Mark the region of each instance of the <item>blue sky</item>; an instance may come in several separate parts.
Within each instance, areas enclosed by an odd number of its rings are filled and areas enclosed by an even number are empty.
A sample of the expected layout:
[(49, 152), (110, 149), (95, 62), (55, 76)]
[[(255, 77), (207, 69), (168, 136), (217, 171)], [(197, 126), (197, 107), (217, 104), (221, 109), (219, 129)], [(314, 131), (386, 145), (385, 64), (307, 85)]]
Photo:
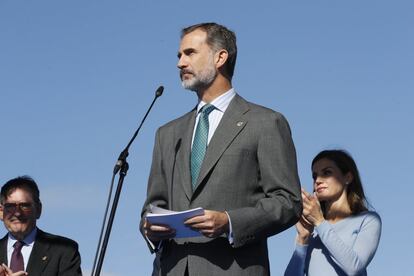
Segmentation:
[[(413, 2), (406, 1), (245, 1), (130, 1), (24, 1), (0, 0), (0, 183), (24, 173), (32, 176), (40, 186), (44, 210), (38, 225), (44, 230), (73, 238), (79, 242), (83, 268), (86, 276), (92, 265), (113, 166), (120, 152), (129, 140), (153, 98), (155, 89), (160, 85), (165, 85), (164, 95), (158, 100), (130, 151), (129, 165), (103, 268), (105, 275), (126, 275), (138, 268), (132, 275), (150, 275), (152, 258), (138, 231), (139, 213), (144, 201), (155, 132), (158, 127), (188, 111), (196, 104), (195, 94), (182, 89), (176, 67), (180, 28), (191, 24), (208, 21), (222, 23), (237, 32), (239, 53), (233, 84), (237, 92), (247, 99), (282, 112), (289, 119), (297, 152), (301, 183), (307, 190), (311, 189), (310, 162), (315, 154), (325, 148), (343, 148), (351, 152), (357, 161), (368, 197), (383, 220), (383, 234), (377, 254), (368, 269), (370, 275), (409, 275), (408, 268), (414, 257), (412, 250), (414, 225), (411, 200), (414, 189), (410, 179), (414, 168), (413, 90), (414, 86), (414, 71)], [(281, 275), (292, 253), (295, 230), (291, 229), (269, 239), (272, 275)], [(0, 235), (6, 231), (1, 226)]]

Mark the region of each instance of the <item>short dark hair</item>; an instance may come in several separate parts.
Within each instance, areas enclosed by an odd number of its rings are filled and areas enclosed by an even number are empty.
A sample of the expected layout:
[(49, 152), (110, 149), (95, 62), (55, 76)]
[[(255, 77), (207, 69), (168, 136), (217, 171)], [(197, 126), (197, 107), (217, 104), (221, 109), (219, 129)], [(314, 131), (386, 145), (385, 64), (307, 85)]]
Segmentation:
[(1, 189), (1, 193), (0, 198), (2, 205), (8, 197), (17, 189), (21, 189), (26, 191), (30, 193), (34, 201), (34, 202), (37, 206), (41, 206), (40, 195), (40, 193), (37, 185), (35, 181), (30, 177), (26, 175), (24, 176), (20, 176), (10, 180), (3, 185)]
[(364, 192), (359, 172), (356, 164), (354, 160), (350, 154), (344, 150), (338, 149), (331, 150), (326, 150), (322, 151), (314, 157), (312, 163), (312, 167), (318, 161), (322, 159), (327, 159), (335, 163), (335, 165), (339, 168), (343, 175), (351, 172), (353, 179), (347, 186), (347, 200), (351, 210), (352, 214), (355, 215), (368, 210), (368, 205), (369, 205)]
[(207, 36), (206, 43), (211, 47), (213, 51), (224, 49), (228, 52), (228, 58), (224, 67), (224, 72), (223, 72), (228, 79), (231, 80), (233, 76), (237, 57), (237, 52), (236, 37), (235, 33), (224, 26), (216, 23), (202, 23), (194, 25), (182, 29), (181, 34), (181, 38), (197, 29), (200, 29), (206, 32)]

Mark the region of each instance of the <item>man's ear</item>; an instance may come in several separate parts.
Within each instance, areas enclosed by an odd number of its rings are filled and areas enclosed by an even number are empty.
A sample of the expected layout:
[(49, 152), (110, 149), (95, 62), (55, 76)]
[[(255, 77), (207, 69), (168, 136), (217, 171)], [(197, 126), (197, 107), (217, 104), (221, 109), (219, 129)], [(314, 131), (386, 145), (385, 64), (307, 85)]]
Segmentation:
[(37, 212), (36, 219), (39, 219), (41, 215), (42, 209), (42, 204), (40, 201), (39, 204), (36, 205)]
[(0, 220), (3, 221), (3, 208), (4, 207), (0, 206)]
[(223, 49), (221, 49), (215, 53), (215, 60), (216, 68), (219, 69), (225, 64), (228, 58), (228, 54), (227, 50)]

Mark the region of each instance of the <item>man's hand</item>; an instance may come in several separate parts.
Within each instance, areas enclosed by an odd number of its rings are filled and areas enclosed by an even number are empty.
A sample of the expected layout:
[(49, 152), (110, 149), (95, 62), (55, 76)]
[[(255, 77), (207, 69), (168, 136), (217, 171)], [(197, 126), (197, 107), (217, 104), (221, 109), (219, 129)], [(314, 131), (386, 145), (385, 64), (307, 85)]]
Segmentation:
[(0, 267), (0, 276), (21, 276), (28, 275), (28, 273), (23, 271), (21, 271), (13, 273), (11, 269), (9, 268), (4, 264), (3, 263)]
[(221, 212), (209, 210), (205, 210), (204, 215), (196, 216), (185, 221), (185, 225), (186, 225), (208, 237), (212, 238), (217, 237), (224, 233), (228, 234), (229, 228), (229, 222), (227, 214), (225, 212)]
[[(173, 229), (165, 225), (157, 225), (149, 223), (145, 218), (144, 226), (143, 224), (144, 232), (145, 236), (149, 238), (151, 241), (155, 242), (166, 239), (174, 238), (175, 234), (175, 229)], [(1, 273), (0, 276), (2, 276)]]

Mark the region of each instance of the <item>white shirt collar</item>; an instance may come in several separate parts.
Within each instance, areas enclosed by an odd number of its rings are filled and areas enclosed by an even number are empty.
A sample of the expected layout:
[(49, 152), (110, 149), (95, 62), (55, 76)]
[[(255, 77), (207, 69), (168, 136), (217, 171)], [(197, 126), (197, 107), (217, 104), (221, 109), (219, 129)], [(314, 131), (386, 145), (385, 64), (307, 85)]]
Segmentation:
[[(233, 87), (231, 89), (221, 95), (213, 100), (210, 104), (214, 105), (216, 109), (224, 113), (224, 112), (227, 108), (234, 97), (236, 93)], [(202, 101), (200, 101), (197, 107), (197, 114), (203, 106), (207, 104), (206, 102)]]
[[(33, 246), (37, 233), (37, 227), (35, 227), (23, 240), (23, 241), (25, 244), (25, 246)], [(17, 240), (10, 232), (8, 235), (8, 243), (7, 245), (8, 249), (14, 248), (13, 247), (14, 245)]]

